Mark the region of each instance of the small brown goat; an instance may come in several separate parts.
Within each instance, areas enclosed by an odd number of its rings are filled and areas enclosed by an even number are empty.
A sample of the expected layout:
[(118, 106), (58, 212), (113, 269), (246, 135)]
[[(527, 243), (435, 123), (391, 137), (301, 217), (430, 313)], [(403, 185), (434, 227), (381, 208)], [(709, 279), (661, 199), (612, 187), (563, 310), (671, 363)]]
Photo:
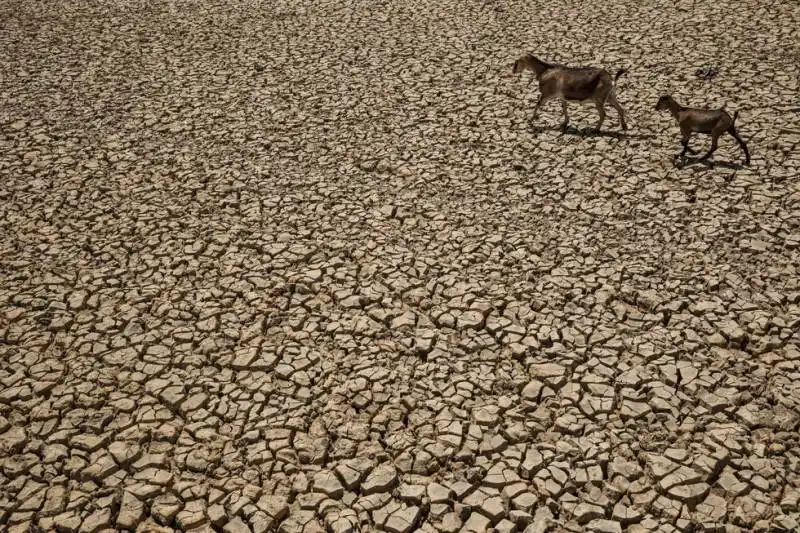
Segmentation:
[(718, 140), (721, 135), (727, 132), (738, 142), (745, 155), (745, 164), (750, 165), (750, 156), (747, 146), (737, 133), (734, 124), (738, 115), (737, 110), (732, 118), (725, 110), (713, 110), (683, 107), (671, 96), (667, 95), (660, 97), (656, 105), (656, 110), (669, 110), (677, 121), (681, 131), (683, 149), (679, 156), (684, 162), (686, 151), (693, 155), (697, 152), (688, 147), (692, 133), (699, 133), (710, 134), (712, 138), (711, 146), (708, 152), (698, 160), (702, 161), (708, 159), (718, 147)]
[(569, 67), (561, 65), (545, 63), (533, 55), (529, 54), (515, 61), (513, 68), (514, 75), (529, 69), (534, 72), (539, 84), (540, 95), (535, 107), (532, 120), (536, 119), (540, 107), (547, 101), (553, 98), (557, 98), (561, 101), (564, 118), (562, 129), (566, 130), (569, 120), (567, 108), (567, 101), (593, 101), (599, 113), (599, 119), (596, 128), (599, 132), (605, 118), (605, 103), (610, 103), (618, 112), (622, 129), (626, 131), (625, 113), (618, 102), (614, 93), (614, 84), (619, 77), (625, 73), (626, 69), (620, 69), (613, 79), (608, 71), (599, 68), (589, 67)]

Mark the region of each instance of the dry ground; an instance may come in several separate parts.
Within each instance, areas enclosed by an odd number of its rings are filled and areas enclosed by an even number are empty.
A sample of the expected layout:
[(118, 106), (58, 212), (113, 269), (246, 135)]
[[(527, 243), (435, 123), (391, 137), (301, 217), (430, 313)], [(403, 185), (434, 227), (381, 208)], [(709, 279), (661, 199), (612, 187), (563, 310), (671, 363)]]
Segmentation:
[[(319, 531), (763, 531), (797, 529), (800, 492), (800, 97), (800, 3), (774, 0), (467, 0), (184, 2), (0, 0), (0, 530), (93, 531), (108, 529), (314, 532)], [(611, 111), (602, 137), (559, 133), (560, 107), (550, 103), (534, 129), (528, 122), (536, 92), (526, 76), (511, 76), (512, 60), (530, 50), (554, 61), (631, 68), (617, 90), (633, 127), (623, 136)], [(662, 92), (672, 92), (683, 103), (741, 110), (737, 125), (754, 154), (752, 168), (739, 168), (741, 155), (731, 138), (724, 139), (715, 166), (673, 167), (679, 136), (671, 117), (651, 110)], [(572, 121), (579, 129), (595, 123), (595, 109), (572, 106)], [(710, 82), (694, 77), (695, 69), (709, 64), (721, 70)]]

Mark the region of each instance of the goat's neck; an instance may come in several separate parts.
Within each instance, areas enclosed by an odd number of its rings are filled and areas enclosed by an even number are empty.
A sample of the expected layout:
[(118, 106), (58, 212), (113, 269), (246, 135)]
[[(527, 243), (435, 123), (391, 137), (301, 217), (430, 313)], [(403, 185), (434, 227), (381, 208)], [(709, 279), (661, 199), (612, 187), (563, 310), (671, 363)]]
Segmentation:
[(668, 103), (668, 107), (671, 114), (676, 118), (678, 117), (678, 114), (683, 108), (678, 102), (673, 99), (669, 99)]
[(544, 62), (535, 57), (532, 57), (532, 64), (534, 72), (537, 78), (541, 76), (546, 71), (552, 66)]

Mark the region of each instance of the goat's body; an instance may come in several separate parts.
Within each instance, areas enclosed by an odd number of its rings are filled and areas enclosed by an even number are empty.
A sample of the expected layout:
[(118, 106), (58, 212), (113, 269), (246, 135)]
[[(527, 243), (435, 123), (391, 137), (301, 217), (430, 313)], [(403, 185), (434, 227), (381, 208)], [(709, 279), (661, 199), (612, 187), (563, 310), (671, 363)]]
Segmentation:
[(568, 122), (567, 102), (594, 102), (600, 116), (596, 129), (599, 130), (605, 118), (605, 106), (608, 102), (616, 109), (619, 115), (622, 129), (627, 129), (624, 117), (624, 111), (617, 101), (614, 92), (614, 82), (624, 71), (620, 70), (614, 79), (607, 70), (591, 67), (574, 67), (545, 63), (531, 54), (516, 61), (513, 69), (515, 73), (527, 70), (533, 70), (538, 81), (540, 92), (540, 96), (534, 111), (533, 119), (535, 119), (541, 106), (550, 99), (557, 99), (561, 101), (564, 120), (562, 127), (566, 129)]
[(560, 66), (556, 66), (545, 71), (539, 79), (541, 93), (548, 93), (561, 100), (576, 101), (585, 101), (590, 100), (599, 87), (610, 80), (610, 75), (603, 76), (604, 72), (597, 69), (583, 68), (572, 68)]
[(706, 160), (717, 150), (719, 137), (725, 133), (730, 134), (737, 142), (744, 153), (746, 165), (750, 163), (750, 156), (747, 146), (738, 134), (734, 125), (738, 112), (732, 117), (724, 109), (716, 110), (684, 107), (679, 104), (671, 97), (664, 96), (660, 99), (655, 109), (662, 110), (669, 110), (678, 123), (682, 136), (681, 142), (683, 149), (679, 156), (684, 160), (686, 152), (695, 153), (688, 145), (692, 133), (699, 133), (711, 135), (712, 141), (710, 149), (700, 160)]
[(732, 121), (728, 113), (722, 110), (706, 110), (694, 108), (682, 108), (675, 117), (679, 124), (692, 122), (692, 133), (712, 134), (715, 128), (722, 122)]

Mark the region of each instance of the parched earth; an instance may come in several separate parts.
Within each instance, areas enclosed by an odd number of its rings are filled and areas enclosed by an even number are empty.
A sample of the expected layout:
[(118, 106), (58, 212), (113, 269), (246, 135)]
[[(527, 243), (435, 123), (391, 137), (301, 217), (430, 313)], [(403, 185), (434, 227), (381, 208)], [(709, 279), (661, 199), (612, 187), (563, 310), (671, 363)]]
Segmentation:
[[(151, 531), (298, 532), (792, 531), (800, 524), (800, 3), (774, 0), (648, 0), (142, 1), (0, 0), (0, 531)], [(553, 102), (530, 124), (536, 85), (510, 72), (513, 60), (531, 50), (551, 61), (630, 69), (617, 90), (632, 127), (624, 136), (611, 109), (602, 136), (583, 131), (597, 120), (594, 107), (570, 106), (573, 131), (559, 133), (560, 107)], [(658, 96), (669, 91), (682, 103), (740, 110), (737, 126), (754, 154), (749, 168), (731, 137), (723, 138), (714, 167), (695, 163), (678, 170), (679, 131), (672, 118), (653, 109)], [(703, 66), (720, 71), (710, 81), (694, 75)]]

